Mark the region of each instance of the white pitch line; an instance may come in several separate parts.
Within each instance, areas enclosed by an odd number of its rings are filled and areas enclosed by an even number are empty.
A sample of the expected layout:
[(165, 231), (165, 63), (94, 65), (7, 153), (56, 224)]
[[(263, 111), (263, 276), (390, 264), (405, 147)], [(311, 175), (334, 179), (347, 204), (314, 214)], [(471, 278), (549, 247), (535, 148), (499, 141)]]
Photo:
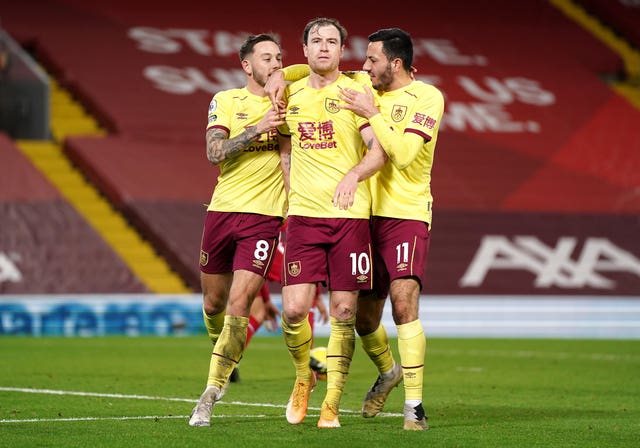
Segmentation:
[(176, 418), (185, 419), (189, 416), (136, 416), (126, 417), (122, 417), (86, 417), (64, 418), (23, 419), (4, 419), (0, 420), (0, 423), (26, 423), (49, 422), (65, 422), (88, 421), (119, 420), (130, 420), (161, 419), (178, 419)]
[(19, 392), (28, 393), (61, 395), (84, 396), (96, 397), (115, 398), (133, 399), (152, 400), (174, 401), (187, 402), (197, 402), (197, 400), (191, 399), (153, 396), (139, 395), (132, 395), (101, 393), (57, 390), (7, 387), (0, 387), (0, 391)]
[[(155, 396), (119, 394), (72, 391), (44, 389), (21, 388), (11, 387), (0, 387), (0, 391), (17, 392), (40, 394), (65, 395), (76, 396), (99, 397), (108, 398), (131, 399), (184, 402), (197, 403), (198, 399), (176, 398)], [(286, 408), (286, 405), (282, 405), (267, 403), (252, 403), (237, 401), (220, 401), (218, 404), (258, 407), (279, 408)], [(341, 410), (341, 412), (350, 413), (357, 412), (350, 410)], [(312, 410), (320, 410), (320, 408), (308, 407)]]
[[(89, 421), (115, 421), (138, 420), (146, 420), (150, 419), (154, 420), (167, 419), (188, 419), (189, 415), (177, 415), (161, 416), (133, 416), (111, 417), (86, 417), (64, 418), (22, 419), (4, 419), (0, 420), (0, 423), (29, 423), (52, 422), (66, 422)], [(221, 415), (218, 414), (214, 415), (215, 419), (230, 418), (266, 418), (267, 416), (263, 414), (249, 415)]]
[[(169, 401), (196, 403), (197, 399), (178, 398), (142, 395), (132, 394), (133, 395), (74, 391), (9, 387), (0, 387), (0, 391), (58, 395), (112, 398)], [(125, 416), (121, 417), (87, 417), (65, 418), (43, 419), (26, 419), (22, 420), (14, 419), (1, 419), (0, 423), (54, 422), (75, 421), (129, 420), (159, 419), (180, 418), (188, 418), (188, 416), (134, 416), (128, 417)], [(230, 402), (220, 401), (218, 404), (256, 407), (277, 408), (286, 408), (286, 406), (268, 403), (250, 403), (235, 401)], [(215, 414), (213, 418), (265, 418), (265, 415), (223, 415)], [(382, 417), (399, 417), (404, 414), (389, 413), (383, 412), (378, 415)], [(360, 412), (346, 409), (341, 409), (340, 413), (354, 415)], [(309, 407), (309, 410), (319, 411), (321, 408), (313, 407)], [(309, 414), (310, 417), (314, 416)]]
[[(0, 419), (0, 423), (32, 423), (55, 422), (68, 422), (91, 421), (116, 421), (139, 420), (181, 419), (188, 419), (189, 415), (176, 415), (162, 416), (158, 415), (156, 416), (132, 416), (110, 417), (71, 417), (67, 418), (17, 419)], [(229, 415), (219, 414), (215, 414), (211, 417), (215, 420), (222, 419), (262, 418), (268, 418), (263, 414)], [(379, 413), (378, 417), (387, 417), (391, 416), (395, 417), (402, 416), (402, 414)], [(307, 417), (314, 418), (318, 418), (320, 414), (307, 414)], [(353, 414), (346, 417), (356, 417)]]
[(568, 359), (583, 359), (597, 361), (615, 361), (636, 362), (640, 362), (640, 357), (633, 354), (618, 354), (596, 353), (549, 352), (518, 350), (477, 350), (445, 349), (441, 350), (432, 348), (429, 353), (434, 355), (457, 356), (463, 355), (493, 357), (518, 358)]

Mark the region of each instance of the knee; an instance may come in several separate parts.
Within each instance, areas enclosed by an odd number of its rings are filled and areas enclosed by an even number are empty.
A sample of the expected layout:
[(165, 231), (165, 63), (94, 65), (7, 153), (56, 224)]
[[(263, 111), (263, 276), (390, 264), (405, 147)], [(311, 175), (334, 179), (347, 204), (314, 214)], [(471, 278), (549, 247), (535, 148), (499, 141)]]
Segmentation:
[(309, 310), (303, 307), (289, 304), (291, 305), (283, 305), (283, 317), (287, 323), (291, 324), (295, 324), (301, 322), (308, 314)]
[(346, 303), (339, 303), (338, 305), (332, 308), (331, 316), (339, 320), (350, 320), (356, 316), (356, 307), (350, 305)]
[(211, 315), (218, 314), (224, 311), (226, 307), (226, 298), (213, 293), (205, 293), (203, 296), (203, 307), (206, 314)]

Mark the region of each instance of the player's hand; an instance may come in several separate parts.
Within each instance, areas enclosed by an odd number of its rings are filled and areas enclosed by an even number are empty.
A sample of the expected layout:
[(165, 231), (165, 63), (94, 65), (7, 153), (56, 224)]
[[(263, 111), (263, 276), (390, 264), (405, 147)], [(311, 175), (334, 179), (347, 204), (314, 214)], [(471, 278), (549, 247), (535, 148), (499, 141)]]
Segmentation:
[(364, 92), (362, 92), (349, 88), (340, 89), (339, 94), (338, 92), (339, 98), (346, 104), (339, 104), (338, 107), (342, 109), (346, 109), (352, 111), (358, 115), (368, 119), (380, 112), (379, 111), (375, 104), (374, 96), (372, 91), (368, 86), (364, 86)]
[(280, 70), (275, 70), (269, 77), (264, 87), (264, 91), (269, 97), (274, 107), (279, 108), (277, 109), (282, 110), (283, 104), (282, 100), (284, 92), (286, 85), (284, 78), (284, 72)]
[(329, 322), (329, 314), (328, 310), (320, 293), (318, 293), (316, 304), (316, 308), (318, 311), (318, 317), (319, 322), (325, 324)]
[(280, 312), (278, 308), (270, 301), (265, 303), (265, 326), (269, 332), (276, 332), (279, 326), (277, 317), (279, 316)]
[(332, 202), (334, 206), (342, 210), (346, 210), (353, 205), (356, 191), (358, 184), (358, 177), (356, 173), (349, 171), (340, 182), (336, 188)]
[(257, 129), (260, 135), (264, 133), (268, 132), (285, 123), (284, 117), (284, 113), (275, 108), (270, 108), (257, 125)]

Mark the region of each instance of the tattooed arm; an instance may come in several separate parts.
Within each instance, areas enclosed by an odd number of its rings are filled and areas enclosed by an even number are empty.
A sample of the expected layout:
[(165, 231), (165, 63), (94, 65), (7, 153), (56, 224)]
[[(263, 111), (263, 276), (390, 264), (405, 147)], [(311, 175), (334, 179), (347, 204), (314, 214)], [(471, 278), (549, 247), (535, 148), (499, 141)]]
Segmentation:
[(234, 138), (228, 138), (229, 133), (219, 128), (212, 128), (207, 131), (206, 136), (206, 147), (207, 157), (210, 162), (216, 165), (226, 159), (233, 157), (239, 153), (253, 142), (258, 140), (262, 134), (271, 130), (284, 123), (284, 114), (274, 109), (270, 109), (256, 125), (246, 127), (245, 130)]
[(234, 156), (245, 148), (251, 143), (259, 138), (260, 134), (256, 125), (245, 128), (244, 132), (233, 138), (229, 139), (227, 131), (217, 128), (212, 128), (207, 131), (206, 136), (206, 146), (207, 158), (212, 164), (216, 165), (224, 160)]

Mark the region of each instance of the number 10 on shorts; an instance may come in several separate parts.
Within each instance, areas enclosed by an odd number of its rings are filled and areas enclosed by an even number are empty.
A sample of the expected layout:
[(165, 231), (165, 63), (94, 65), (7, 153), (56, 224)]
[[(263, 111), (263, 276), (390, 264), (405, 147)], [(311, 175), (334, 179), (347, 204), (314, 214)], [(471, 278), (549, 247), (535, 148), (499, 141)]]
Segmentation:
[(351, 271), (352, 275), (365, 275), (369, 273), (371, 268), (371, 264), (370, 259), (368, 254), (364, 252), (359, 254), (351, 252), (349, 256), (351, 260)]

